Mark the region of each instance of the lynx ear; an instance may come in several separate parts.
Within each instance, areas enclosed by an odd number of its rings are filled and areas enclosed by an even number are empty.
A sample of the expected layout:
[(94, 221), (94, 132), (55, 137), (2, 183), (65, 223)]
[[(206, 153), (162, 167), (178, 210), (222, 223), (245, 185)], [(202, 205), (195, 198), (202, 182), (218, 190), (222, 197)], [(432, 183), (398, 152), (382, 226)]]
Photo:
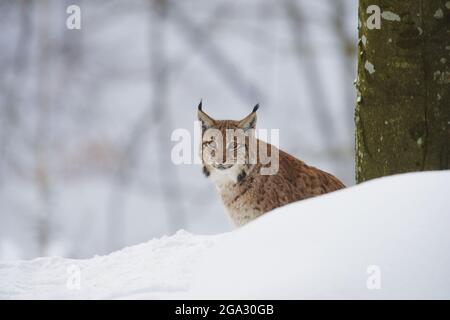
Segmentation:
[(256, 118), (257, 120), (256, 111), (258, 110), (259, 106), (259, 104), (257, 104), (249, 115), (239, 122), (239, 126), (244, 130), (255, 129), (256, 125)]
[(202, 110), (202, 100), (201, 100), (198, 106), (198, 118), (200, 122), (201, 120), (202, 125), (202, 129), (205, 130), (213, 126), (215, 121), (214, 119), (213, 119), (204, 112)]

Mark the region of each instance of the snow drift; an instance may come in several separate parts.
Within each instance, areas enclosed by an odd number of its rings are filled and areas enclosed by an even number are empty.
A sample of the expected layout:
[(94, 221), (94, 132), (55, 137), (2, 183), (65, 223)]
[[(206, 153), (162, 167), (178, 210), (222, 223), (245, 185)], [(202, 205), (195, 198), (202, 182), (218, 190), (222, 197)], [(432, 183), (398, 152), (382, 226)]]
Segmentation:
[[(450, 171), (399, 175), (375, 180), (337, 192), (286, 206), (260, 218), (218, 244), (201, 266), (196, 279), (192, 284), (192, 293), (201, 297), (227, 298), (344, 299), (391, 299), (450, 298), (450, 236), (448, 230), (450, 223)], [(379, 271), (380, 289), (372, 288), (369, 282), (373, 280), (373, 270)]]
[[(233, 232), (212, 236), (200, 236), (181, 231), (172, 236), (154, 240), (107, 255), (86, 260), (75, 260), (51, 257), (25, 261), (0, 262), (0, 298), (210, 298), (343, 299), (450, 298), (450, 236), (447, 229), (450, 224), (450, 171), (398, 175), (375, 180), (329, 194), (289, 205), (278, 209)], [(70, 267), (76, 265), (80, 271), (80, 286), (76, 290), (68, 286)]]

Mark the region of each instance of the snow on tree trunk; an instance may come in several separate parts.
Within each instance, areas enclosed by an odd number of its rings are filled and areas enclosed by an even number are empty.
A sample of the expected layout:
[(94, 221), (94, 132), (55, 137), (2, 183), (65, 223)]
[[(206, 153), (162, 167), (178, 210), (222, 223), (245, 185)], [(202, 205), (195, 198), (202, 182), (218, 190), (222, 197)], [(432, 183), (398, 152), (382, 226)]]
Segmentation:
[(448, 169), (450, 165), (450, 1), (442, 0), (403, 1), (399, 0), (359, 0), (359, 40), (358, 75), (356, 86), (358, 95), (355, 115), (356, 129), (356, 179), (358, 183), (374, 178), (402, 172)]

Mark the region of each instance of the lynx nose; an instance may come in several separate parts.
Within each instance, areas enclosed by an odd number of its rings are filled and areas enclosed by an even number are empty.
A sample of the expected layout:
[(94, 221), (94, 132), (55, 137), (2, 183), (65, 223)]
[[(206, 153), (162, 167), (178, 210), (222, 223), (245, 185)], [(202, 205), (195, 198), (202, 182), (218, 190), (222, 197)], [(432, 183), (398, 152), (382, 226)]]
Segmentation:
[(214, 166), (218, 169), (223, 170), (231, 168), (233, 166), (230, 164), (231, 165), (217, 164)]

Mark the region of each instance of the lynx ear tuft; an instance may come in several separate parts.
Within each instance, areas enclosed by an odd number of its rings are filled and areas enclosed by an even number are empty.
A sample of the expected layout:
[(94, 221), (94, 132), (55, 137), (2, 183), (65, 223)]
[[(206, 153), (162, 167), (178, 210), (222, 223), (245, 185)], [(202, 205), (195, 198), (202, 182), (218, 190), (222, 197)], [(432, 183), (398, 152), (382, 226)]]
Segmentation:
[(239, 126), (245, 131), (251, 129), (255, 129), (256, 125), (256, 118), (257, 120), (256, 112), (259, 108), (259, 104), (257, 104), (249, 115), (239, 122)]
[(213, 119), (205, 113), (202, 109), (202, 100), (201, 100), (198, 106), (198, 119), (202, 124), (202, 129), (205, 130), (213, 126), (215, 122), (215, 120)]

